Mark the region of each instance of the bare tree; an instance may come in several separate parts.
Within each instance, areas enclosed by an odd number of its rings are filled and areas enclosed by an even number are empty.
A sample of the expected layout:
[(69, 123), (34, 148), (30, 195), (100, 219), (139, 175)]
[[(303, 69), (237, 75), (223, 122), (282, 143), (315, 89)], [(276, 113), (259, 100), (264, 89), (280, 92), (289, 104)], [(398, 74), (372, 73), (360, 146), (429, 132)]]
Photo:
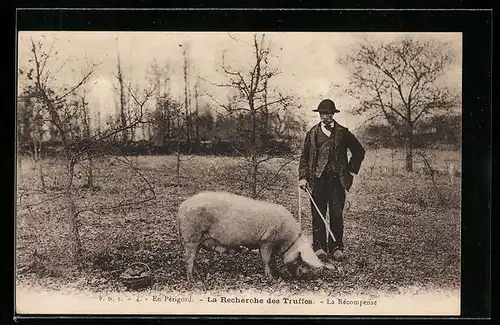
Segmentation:
[[(44, 104), (52, 124), (56, 127), (61, 137), (62, 143), (65, 149), (69, 149), (69, 141), (68, 137), (72, 126), (69, 122), (71, 116), (63, 116), (68, 114), (61, 113), (62, 109), (66, 108), (65, 100), (87, 82), (93, 73), (96, 65), (92, 63), (83, 74), (82, 78), (75, 84), (70, 86), (65, 86), (57, 92), (56, 87), (51, 87), (50, 83), (54, 80), (56, 74), (62, 67), (62, 66), (56, 71), (52, 71), (47, 67), (48, 60), (52, 57), (54, 49), (54, 43), (47, 52), (43, 50), (43, 46), (41, 42), (36, 42), (31, 38), (31, 51), (32, 57), (31, 61), (35, 66), (29, 70), (28, 79), (33, 80), (32, 95)], [(65, 150), (67, 154), (70, 150)]]
[(175, 100), (170, 92), (170, 67), (168, 61), (162, 66), (155, 61), (150, 65), (149, 70), (150, 80), (154, 81), (159, 84), (156, 94), (156, 108), (148, 125), (153, 126), (156, 138), (164, 148), (165, 146), (168, 153), (175, 156), (175, 173), (176, 177), (175, 186), (179, 192), (182, 181), (182, 172), (181, 174), (182, 163), (189, 158), (184, 157), (185, 149), (182, 145), (185, 139), (189, 146), (190, 132), (189, 121), (190, 108), (188, 74), (188, 63), (186, 45), (183, 52), (184, 60), (183, 74), (184, 82), (184, 98), (181, 100)]
[[(182, 106), (177, 103), (172, 102), (171, 109), (171, 114), (174, 118), (176, 122), (176, 127), (172, 134), (174, 140), (176, 145), (175, 149), (173, 148), (169, 148), (170, 152), (174, 154), (176, 158), (176, 164), (175, 168), (176, 172), (176, 185), (177, 191), (180, 191), (180, 187), (182, 183), (181, 174), (181, 168), (183, 160), (183, 155), (181, 147), (182, 138), (187, 137), (188, 130), (187, 119), (185, 115), (182, 111)], [(182, 125), (184, 121), (186, 125), (184, 129)], [(185, 133), (182, 131), (185, 130)]]
[(28, 79), (32, 81), (29, 89), (33, 97), (40, 101), (48, 114), (50, 121), (57, 129), (63, 145), (65, 158), (69, 161), (68, 168), (68, 183), (63, 195), (64, 195), (69, 211), (69, 219), (71, 238), (71, 251), (75, 259), (79, 259), (81, 247), (80, 237), (79, 237), (75, 203), (71, 190), (75, 163), (71, 156), (71, 148), (70, 137), (72, 125), (67, 113), (64, 109), (68, 107), (65, 102), (68, 98), (71, 95), (86, 83), (94, 71), (95, 65), (91, 65), (89, 69), (83, 73), (83, 77), (76, 84), (69, 86), (64, 86), (58, 92), (55, 83), (55, 72), (49, 68), (49, 60), (55, 56), (53, 43), (46, 52), (42, 42), (35, 42), (31, 37), (31, 58), (29, 61), (32, 65), (28, 73)]
[(413, 135), (415, 127), (422, 117), (435, 111), (449, 109), (456, 103), (456, 99), (451, 91), (439, 83), (439, 78), (443, 76), (454, 59), (454, 55), (446, 43), (432, 40), (420, 40), (407, 37), (390, 42), (377, 44), (364, 42), (338, 61), (349, 70), (350, 82), (348, 92), (360, 100), (361, 104), (353, 113), (358, 114), (365, 114), (372, 113), (371, 118), (382, 116), (387, 122), (396, 127), (401, 127), (404, 133), (406, 154), (406, 171), (413, 171)]
[(155, 110), (151, 116), (150, 122), (147, 126), (153, 126), (153, 130), (156, 138), (163, 147), (171, 138), (174, 120), (171, 107), (172, 101), (170, 97), (170, 68), (168, 62), (163, 66), (154, 61), (149, 68), (150, 81), (159, 84), (155, 97), (156, 97)]
[(259, 169), (263, 163), (273, 158), (265, 144), (265, 135), (268, 129), (269, 115), (271, 111), (285, 110), (292, 106), (291, 96), (285, 96), (279, 91), (271, 88), (272, 78), (279, 73), (278, 69), (272, 67), (269, 63), (270, 50), (269, 45), (265, 43), (265, 34), (260, 35), (254, 34), (252, 47), (254, 58), (251, 68), (247, 71), (230, 67), (226, 64), (224, 51), (222, 55), (222, 71), (228, 78), (230, 82), (214, 85), (231, 89), (236, 93), (231, 97), (228, 104), (222, 104), (212, 96), (207, 94), (210, 97), (230, 115), (243, 117), (249, 119), (240, 125), (243, 136), (241, 140), (245, 151), (241, 153), (249, 167), (251, 194), (254, 198), (262, 191), (258, 189), (259, 179)]
[[(82, 131), (82, 142), (84, 143), (90, 141), (92, 136), (91, 125), (91, 121), (90, 117), (91, 115), (91, 111), (88, 103), (86, 99), (86, 91), (84, 88), (81, 97), (81, 102), (80, 106), (81, 112), (81, 122), (83, 130)], [(95, 189), (94, 172), (94, 163), (93, 154), (89, 149), (87, 152), (87, 163), (86, 168), (87, 182), (86, 186), (90, 189)]]
[[(70, 252), (75, 262), (79, 262), (81, 257), (80, 222), (80, 216), (83, 212), (90, 211), (99, 213), (150, 200), (154, 198), (154, 190), (150, 187), (153, 196), (138, 202), (120, 203), (114, 206), (88, 207), (77, 206), (78, 190), (74, 184), (75, 170), (76, 165), (88, 159), (90, 151), (97, 149), (104, 141), (143, 122), (145, 105), (155, 90), (156, 85), (146, 89), (142, 95), (135, 93), (130, 89), (128, 89), (135, 103), (139, 108), (130, 121), (125, 126), (120, 123), (116, 125), (110, 124), (108, 129), (91, 137), (81, 145), (74, 142), (76, 133), (74, 121), (80, 112), (69, 97), (77, 93), (87, 82), (98, 65), (92, 63), (83, 73), (81, 78), (74, 85), (60, 85), (56, 77), (65, 64), (55, 68), (49, 64), (49, 59), (54, 59), (57, 55), (53, 43), (47, 51), (41, 41), (36, 42), (31, 38), (31, 57), (28, 63), (32, 66), (28, 70), (28, 78), (29, 82), (28, 89), (33, 97), (39, 101), (48, 116), (48, 120), (56, 127), (62, 143), (64, 157), (67, 163), (65, 185), (58, 195), (36, 204), (42, 204), (47, 201), (63, 198), (67, 209), (70, 237)], [(134, 169), (142, 179), (149, 184), (139, 172)]]

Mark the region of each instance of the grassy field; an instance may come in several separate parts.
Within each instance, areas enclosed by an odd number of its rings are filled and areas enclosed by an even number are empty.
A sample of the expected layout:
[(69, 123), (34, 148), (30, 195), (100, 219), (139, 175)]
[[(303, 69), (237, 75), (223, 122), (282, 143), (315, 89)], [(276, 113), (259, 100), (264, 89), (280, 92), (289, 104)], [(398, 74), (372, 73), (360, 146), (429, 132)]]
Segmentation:
[[(460, 152), (427, 151), (427, 160), (436, 171), (432, 178), (420, 156), (415, 156), (415, 172), (404, 173), (404, 158), (400, 152), (392, 158), (389, 149), (369, 152), (348, 196), (345, 213), (345, 237), (347, 260), (335, 264), (335, 270), (325, 272), (311, 280), (293, 280), (284, 271), (281, 280), (272, 284), (266, 281), (259, 253), (252, 251), (223, 256), (202, 251), (196, 263), (202, 277), (198, 282), (191, 285), (186, 282), (175, 226), (176, 209), (182, 200), (201, 190), (225, 190), (246, 195), (250, 194), (243, 160), (226, 157), (184, 157), (181, 167), (182, 181), (180, 188), (176, 186), (176, 158), (172, 156), (136, 157), (130, 159), (155, 189), (156, 199), (145, 204), (103, 214), (82, 213), (80, 222), (84, 261), (79, 267), (71, 266), (68, 256), (68, 211), (61, 197), (47, 201), (61, 193), (63, 162), (56, 160), (44, 160), (46, 190), (42, 193), (38, 172), (29, 158), (22, 158), (18, 170), (17, 215), (17, 283), (38, 283), (48, 288), (69, 286), (75, 289), (102, 291), (125, 291), (117, 277), (128, 263), (136, 261), (148, 262), (153, 272), (152, 289), (165, 292), (190, 290), (194, 286), (203, 291), (250, 290), (298, 292), (320, 290), (337, 293), (396, 292), (410, 288), (421, 290), (436, 288), (457, 289), (460, 283)], [(111, 205), (120, 202), (137, 200), (148, 195), (146, 182), (127, 166), (112, 158), (95, 162), (96, 190), (83, 188), (84, 177), (77, 178), (76, 202), (78, 207)], [(282, 204), (298, 216), (297, 161), (284, 167), (280, 177), (271, 177), (281, 164), (278, 158), (266, 165), (262, 181), (272, 185), (260, 193), (262, 198)], [(310, 234), (310, 207), (303, 192), (302, 197), (302, 227)]]

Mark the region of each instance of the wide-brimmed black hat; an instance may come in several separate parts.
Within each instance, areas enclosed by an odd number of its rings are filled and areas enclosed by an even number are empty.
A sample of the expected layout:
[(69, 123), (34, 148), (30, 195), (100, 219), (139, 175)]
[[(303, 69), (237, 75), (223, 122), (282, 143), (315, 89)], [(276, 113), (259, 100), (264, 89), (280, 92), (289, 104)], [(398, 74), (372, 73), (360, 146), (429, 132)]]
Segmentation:
[(325, 99), (321, 101), (317, 109), (313, 110), (314, 112), (327, 113), (335, 113), (340, 112), (336, 107), (333, 101), (329, 99)]

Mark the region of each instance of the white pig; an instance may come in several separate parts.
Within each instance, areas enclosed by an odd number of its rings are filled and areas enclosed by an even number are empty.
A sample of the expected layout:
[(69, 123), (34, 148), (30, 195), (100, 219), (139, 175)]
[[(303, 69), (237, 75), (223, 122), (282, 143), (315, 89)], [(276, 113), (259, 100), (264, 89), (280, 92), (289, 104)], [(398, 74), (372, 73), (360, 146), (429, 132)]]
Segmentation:
[(192, 280), (194, 262), (200, 247), (212, 248), (221, 253), (225, 251), (231, 252), (236, 248), (242, 246), (252, 249), (259, 248), (263, 262), (265, 274), (270, 280), (274, 280), (271, 270), (271, 264), (276, 256), (282, 257), (284, 263), (295, 276), (304, 269), (298, 263), (303, 262), (311, 268), (318, 269), (323, 268), (323, 264), (315, 254), (309, 241), (301, 232), (299, 224), (288, 210), (283, 206), (226, 192), (211, 192), (207, 191), (196, 194), (184, 201), (179, 207), (177, 225), (181, 241), (184, 246), (185, 261), (188, 281)]

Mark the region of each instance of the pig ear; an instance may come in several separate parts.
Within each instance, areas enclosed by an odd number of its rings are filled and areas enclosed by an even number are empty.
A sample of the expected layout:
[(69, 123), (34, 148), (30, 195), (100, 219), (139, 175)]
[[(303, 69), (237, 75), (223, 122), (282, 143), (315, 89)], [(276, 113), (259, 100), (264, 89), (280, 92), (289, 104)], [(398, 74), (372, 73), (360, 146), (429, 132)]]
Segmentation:
[(292, 247), (284, 254), (283, 258), (283, 262), (285, 265), (290, 263), (296, 260), (299, 256), (299, 251), (294, 247)]
[(311, 245), (304, 243), (304, 244), (300, 246), (299, 250), (301, 259), (309, 266), (315, 268), (321, 268), (325, 265), (323, 263), (314, 252), (311, 246)]

